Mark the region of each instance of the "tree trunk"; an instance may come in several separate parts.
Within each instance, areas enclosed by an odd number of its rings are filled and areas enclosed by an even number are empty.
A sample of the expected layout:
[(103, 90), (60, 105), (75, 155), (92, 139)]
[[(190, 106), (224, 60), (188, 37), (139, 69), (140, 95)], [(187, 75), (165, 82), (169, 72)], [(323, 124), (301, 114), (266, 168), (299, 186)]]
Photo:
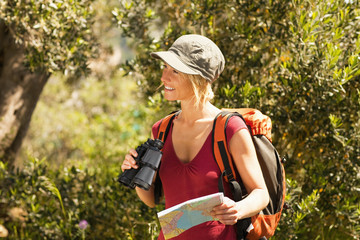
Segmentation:
[(14, 163), (17, 153), (27, 132), (31, 117), (43, 88), (47, 81), (50, 75), (43, 72), (32, 72), (24, 65), (25, 55), (25, 51), (24, 47), (17, 44), (8, 29), (0, 19), (0, 160), (7, 162), (10, 166)]

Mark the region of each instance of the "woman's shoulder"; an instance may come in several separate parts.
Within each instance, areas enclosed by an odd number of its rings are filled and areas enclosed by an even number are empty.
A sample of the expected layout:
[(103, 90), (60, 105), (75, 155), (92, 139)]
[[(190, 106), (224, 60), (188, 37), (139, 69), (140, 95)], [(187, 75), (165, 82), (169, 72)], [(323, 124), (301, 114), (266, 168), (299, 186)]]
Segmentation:
[(243, 120), (239, 117), (238, 117), (235, 116), (230, 118), (226, 127), (226, 130), (227, 142), (229, 142), (234, 134), (238, 131), (242, 130), (243, 129), (248, 129), (247, 126)]
[(154, 137), (157, 136), (160, 125), (163, 119), (163, 118), (159, 120), (153, 124), (152, 129), (152, 133)]
[[(152, 128), (152, 132), (153, 136), (157, 136), (160, 126), (160, 125), (164, 120), (165, 119), (167, 118), (167, 120), (170, 119), (166, 117), (169, 117), (175, 113), (177, 112), (173, 112), (169, 114), (160, 119), (153, 124)], [(165, 122), (167, 122), (166, 120)]]

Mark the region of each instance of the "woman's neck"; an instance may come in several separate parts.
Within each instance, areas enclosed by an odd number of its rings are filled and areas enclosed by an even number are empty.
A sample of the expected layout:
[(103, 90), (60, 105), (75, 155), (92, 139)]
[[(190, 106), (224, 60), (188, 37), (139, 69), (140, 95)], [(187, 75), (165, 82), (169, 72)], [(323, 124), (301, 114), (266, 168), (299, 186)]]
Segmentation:
[(208, 101), (203, 104), (198, 104), (200, 105), (196, 106), (191, 102), (181, 102), (181, 112), (178, 118), (178, 120), (190, 123), (196, 123), (194, 122), (204, 120), (210, 118), (212, 119), (221, 111), (213, 105)]

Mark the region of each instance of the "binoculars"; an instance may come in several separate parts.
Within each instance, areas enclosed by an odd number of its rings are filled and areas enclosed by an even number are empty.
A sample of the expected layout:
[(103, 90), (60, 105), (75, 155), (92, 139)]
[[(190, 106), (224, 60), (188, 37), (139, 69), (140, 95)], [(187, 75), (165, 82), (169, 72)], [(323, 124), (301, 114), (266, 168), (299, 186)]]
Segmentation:
[(161, 161), (162, 154), (161, 150), (164, 144), (161, 140), (157, 139), (154, 140), (149, 138), (147, 141), (136, 148), (138, 155), (135, 159), (136, 162), (139, 167), (136, 169), (133, 168), (125, 170), (118, 178), (118, 182), (119, 182), (132, 189), (133, 189), (137, 186), (145, 190), (149, 190), (153, 180), (154, 175), (160, 164), (160, 159)]

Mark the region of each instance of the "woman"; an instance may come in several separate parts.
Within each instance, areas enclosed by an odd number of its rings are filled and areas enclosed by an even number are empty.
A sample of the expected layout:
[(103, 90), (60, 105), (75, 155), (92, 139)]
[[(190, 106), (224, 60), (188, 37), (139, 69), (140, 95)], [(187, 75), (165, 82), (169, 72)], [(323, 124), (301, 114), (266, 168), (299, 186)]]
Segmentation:
[[(161, 79), (164, 89), (165, 98), (170, 101), (181, 101), (181, 112), (174, 120), (163, 149), (162, 163), (158, 173), (162, 181), (165, 200), (165, 207), (168, 208), (187, 200), (218, 192), (218, 179), (221, 174), (212, 153), (211, 133), (214, 118), (221, 111), (209, 102), (213, 96), (210, 84), (217, 79), (223, 70), (225, 61), (220, 49), (209, 39), (200, 35), (191, 34), (182, 36), (175, 41), (168, 51), (151, 53), (151, 56), (160, 59), (165, 63)], [(236, 232), (234, 226), (237, 220), (253, 216), (266, 207), (269, 201), (269, 197), (251, 138), (246, 126), (240, 118), (231, 118), (226, 129), (228, 146), (238, 171), (249, 194), (245, 199), (235, 202), (226, 196), (222, 204), (214, 207), (211, 213), (213, 218), (217, 220), (204, 223), (189, 229), (172, 239), (236, 239)], [(154, 191), (153, 187), (148, 191), (136, 187), (137, 194), (146, 205), (154, 208)], [(122, 166), (122, 170), (138, 167), (134, 159), (138, 155), (132, 148), (126, 156)], [(152, 137), (157, 135), (160, 120), (152, 127)], [(162, 232), (158, 239), (164, 239)]]

